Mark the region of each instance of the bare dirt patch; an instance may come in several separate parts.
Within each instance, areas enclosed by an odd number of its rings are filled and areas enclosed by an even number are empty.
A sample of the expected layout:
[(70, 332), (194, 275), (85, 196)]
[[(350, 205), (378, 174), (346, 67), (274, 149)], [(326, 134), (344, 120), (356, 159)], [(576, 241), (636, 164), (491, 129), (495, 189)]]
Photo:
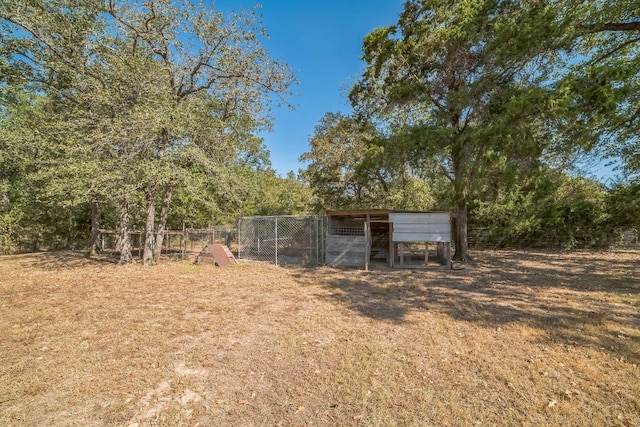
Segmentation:
[(477, 262), (460, 271), (340, 270), (325, 267), (308, 269), (249, 264), (225, 268), (192, 265), (188, 262), (168, 262), (155, 267), (119, 266), (105, 260), (88, 260), (78, 253), (64, 252), (0, 257), (0, 425), (12, 426), (339, 425), (609, 425), (640, 426), (640, 252), (556, 253), (502, 251), (476, 253)]

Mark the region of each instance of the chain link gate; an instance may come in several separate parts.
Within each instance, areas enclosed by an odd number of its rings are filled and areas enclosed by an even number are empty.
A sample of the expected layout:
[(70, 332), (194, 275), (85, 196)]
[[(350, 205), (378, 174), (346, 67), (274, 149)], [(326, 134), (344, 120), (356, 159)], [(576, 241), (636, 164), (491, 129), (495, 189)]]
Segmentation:
[(325, 216), (312, 215), (308, 216), (277, 216), (243, 217), (238, 220), (238, 258), (242, 259), (273, 262), (278, 265), (292, 264), (297, 265), (319, 265), (324, 263), (324, 237), (326, 225), (326, 220)]

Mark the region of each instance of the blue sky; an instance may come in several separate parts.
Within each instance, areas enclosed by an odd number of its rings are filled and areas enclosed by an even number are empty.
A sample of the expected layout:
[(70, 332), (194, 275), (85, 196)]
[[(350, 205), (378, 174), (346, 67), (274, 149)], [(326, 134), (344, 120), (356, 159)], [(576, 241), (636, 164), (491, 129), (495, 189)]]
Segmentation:
[(322, 116), (327, 112), (351, 111), (347, 98), (348, 88), (362, 72), (364, 64), (361, 60), (363, 38), (375, 28), (396, 23), (405, 0), (264, 0), (260, 2), (248, 0), (217, 0), (214, 8), (224, 12), (230, 10), (252, 10), (255, 4), (262, 5), (256, 12), (271, 39), (264, 41), (264, 47), (269, 50), (272, 58), (284, 59), (293, 70), (299, 82), (293, 89), (294, 94), (288, 100), (296, 109), (279, 108), (275, 107), (273, 113), (275, 120), (273, 132), (262, 134), (266, 147), (270, 150), (273, 167), (281, 176), (292, 170), (296, 172), (305, 166), (298, 161), (299, 156), (310, 149), (308, 141)]
[[(303, 153), (309, 150), (309, 139), (322, 116), (328, 112), (351, 112), (347, 96), (350, 87), (361, 74), (365, 65), (361, 59), (363, 38), (376, 28), (396, 24), (405, 0), (214, 0), (214, 8), (225, 13), (230, 11), (255, 10), (271, 39), (263, 40), (263, 45), (274, 59), (282, 59), (292, 68), (300, 84), (293, 87), (293, 95), (288, 99), (295, 109), (274, 106), (273, 113), (275, 120), (273, 132), (261, 134), (270, 153), (273, 167), (281, 176), (292, 170), (296, 172), (306, 166), (297, 160)], [(610, 160), (606, 159), (596, 165), (591, 165), (584, 173), (591, 175), (603, 182), (609, 182), (615, 174), (610, 166), (605, 166)]]

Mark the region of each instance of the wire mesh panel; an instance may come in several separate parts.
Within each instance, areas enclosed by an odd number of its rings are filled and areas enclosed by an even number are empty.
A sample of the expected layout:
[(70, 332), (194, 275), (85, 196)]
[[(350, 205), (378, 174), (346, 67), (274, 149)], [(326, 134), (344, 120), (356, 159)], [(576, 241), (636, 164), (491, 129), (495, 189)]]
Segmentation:
[(313, 215), (311, 216), (284, 216), (244, 217), (239, 219), (238, 228), (238, 258), (242, 259), (272, 262), (276, 264), (312, 265), (322, 264), (324, 260), (324, 247), (325, 217)]
[[(236, 249), (237, 231), (235, 227), (231, 226), (208, 226), (210, 227), (198, 229), (183, 227), (183, 230), (165, 230), (160, 254), (169, 256), (172, 259), (183, 259), (187, 257), (200, 252), (205, 245), (214, 243), (226, 245), (233, 251)], [(112, 230), (100, 229), (99, 243), (101, 251), (120, 251), (119, 230)], [(140, 230), (131, 230), (130, 234), (132, 253), (140, 257), (142, 256), (144, 244), (144, 232)]]
[(626, 230), (622, 230), (615, 233), (611, 240), (610, 249), (640, 249), (640, 229), (628, 229)]
[(236, 229), (229, 226), (208, 226), (210, 227), (199, 229), (189, 228), (185, 229), (186, 252), (198, 252), (202, 249), (204, 245), (213, 243), (227, 245), (232, 251), (236, 250), (235, 245), (237, 234)]

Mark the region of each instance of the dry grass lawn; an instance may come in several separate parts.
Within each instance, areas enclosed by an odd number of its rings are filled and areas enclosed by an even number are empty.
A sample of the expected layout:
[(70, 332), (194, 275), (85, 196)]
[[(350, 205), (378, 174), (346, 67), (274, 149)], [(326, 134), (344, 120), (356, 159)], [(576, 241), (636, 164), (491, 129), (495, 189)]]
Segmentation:
[(245, 264), (228, 268), (199, 267), (189, 262), (167, 262), (155, 267), (119, 266), (106, 259), (90, 261), (77, 252), (47, 253), (0, 257), (0, 426), (334, 426), (601, 425), (640, 426), (640, 252), (559, 253), (501, 251), (476, 253), (478, 261), (461, 270), (381, 270), (370, 272), (327, 268), (284, 268), (262, 264)]

